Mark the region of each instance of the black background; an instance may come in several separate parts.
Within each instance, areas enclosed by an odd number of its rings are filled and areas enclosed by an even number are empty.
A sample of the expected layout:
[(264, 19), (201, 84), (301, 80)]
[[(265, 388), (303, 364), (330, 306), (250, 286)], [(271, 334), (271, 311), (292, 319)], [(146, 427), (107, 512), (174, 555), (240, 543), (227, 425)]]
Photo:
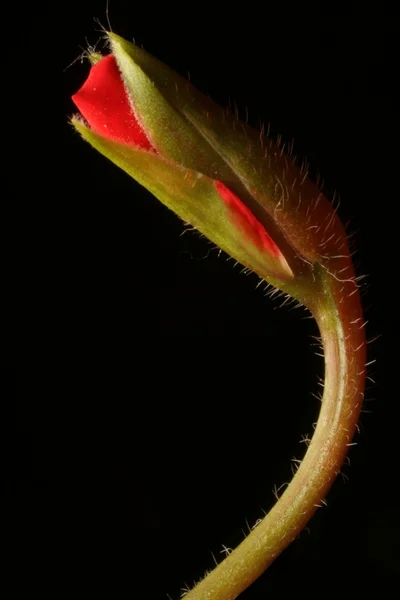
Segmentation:
[[(186, 582), (189, 586), (214, 564), (211, 552), (220, 561), (222, 545), (235, 546), (248, 528), (273, 505), (272, 489), (291, 478), (290, 459), (302, 457), (301, 435), (311, 432), (318, 413), (317, 376), (323, 374), (322, 362), (311, 345), (316, 328), (303, 311), (292, 311), (265, 297), (254, 276), (244, 276), (194, 233), (184, 233), (182, 223), (143, 189), (84, 143), (67, 122), (75, 110), (70, 97), (85, 80), (89, 67), (85, 61), (71, 64), (88, 44), (95, 44), (102, 34), (94, 16), (106, 27), (105, 1), (72, 1), (37, 5), (18, 31), (25, 95), (32, 106), (17, 123), (17, 130), (33, 130), (24, 146), (26, 175), (12, 166), (10, 197), (30, 232), (23, 241), (20, 278), (24, 287), (23, 316), (26, 326), (23, 345), (31, 363), (38, 363), (21, 391), (11, 466), (5, 470), (3, 491), (18, 515), (13, 525), (21, 557), (21, 576), (43, 595), (85, 597), (178, 598)], [(324, 176), (327, 196), (337, 190), (341, 197), (340, 215), (353, 235), (358, 274), (369, 274), (363, 292), (368, 338), (381, 337), (370, 345), (371, 375), (357, 445), (350, 452), (351, 466), (345, 466), (346, 483), (339, 477), (328, 498), (328, 507), (318, 512), (304, 533), (241, 598), (248, 600), (290, 593), (304, 599), (332, 592), (348, 598), (379, 591), (385, 598), (398, 570), (398, 498), (395, 491), (397, 434), (395, 332), (397, 317), (394, 283), (397, 273), (398, 107), (395, 101), (394, 18), (382, 4), (372, 10), (362, 5), (247, 3), (236, 6), (215, 2), (177, 6), (112, 0), (109, 13), (113, 31), (136, 42), (184, 75), (190, 72), (193, 83), (223, 105), (234, 98), (244, 119), (246, 106), (253, 124), (271, 121), (272, 134), (295, 140), (295, 148)]]

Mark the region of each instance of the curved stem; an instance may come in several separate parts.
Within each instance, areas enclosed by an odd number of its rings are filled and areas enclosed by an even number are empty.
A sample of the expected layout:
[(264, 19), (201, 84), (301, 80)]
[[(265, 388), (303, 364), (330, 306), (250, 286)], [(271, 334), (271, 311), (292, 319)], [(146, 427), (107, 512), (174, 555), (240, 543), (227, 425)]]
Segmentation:
[(365, 341), (364, 324), (358, 291), (354, 280), (340, 282), (321, 268), (317, 268), (324, 292), (315, 299), (310, 299), (307, 303), (318, 324), (322, 338), (325, 360), (325, 374), (324, 391), (319, 418), (314, 434), (305, 456), (290, 484), (269, 513), (241, 544), (195, 587), (185, 596), (186, 600), (233, 600), (252, 583), (297, 536), (320, 505), (341, 468), (356, 427), (362, 402), (365, 377)]

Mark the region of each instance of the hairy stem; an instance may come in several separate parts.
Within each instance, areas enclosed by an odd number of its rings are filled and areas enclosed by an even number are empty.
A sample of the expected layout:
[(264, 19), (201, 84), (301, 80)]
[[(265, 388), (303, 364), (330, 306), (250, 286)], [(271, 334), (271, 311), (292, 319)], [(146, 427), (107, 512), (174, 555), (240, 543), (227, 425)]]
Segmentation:
[[(308, 300), (307, 304), (318, 323), (323, 343), (325, 360), (325, 375), (324, 390), (318, 422), (310, 444), (304, 458), (291, 482), (269, 513), (241, 544), (195, 587), (185, 596), (185, 600), (233, 600), (263, 573), (274, 560), (297, 536), (321, 504), (341, 468), (356, 428), (363, 397), (365, 377), (365, 343), (364, 322), (357, 287), (353, 278), (346, 281), (339, 281), (322, 268), (318, 268), (318, 276), (322, 282), (323, 292)], [(352, 268), (348, 257), (348, 269)]]

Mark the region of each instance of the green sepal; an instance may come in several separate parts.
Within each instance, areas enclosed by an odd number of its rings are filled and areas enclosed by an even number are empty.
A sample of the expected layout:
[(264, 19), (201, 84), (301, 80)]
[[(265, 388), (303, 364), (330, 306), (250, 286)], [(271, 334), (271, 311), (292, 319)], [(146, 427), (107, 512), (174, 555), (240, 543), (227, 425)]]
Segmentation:
[(257, 247), (244, 237), (239, 229), (234, 225), (228, 208), (221, 198), (215, 187), (215, 180), (193, 170), (173, 164), (154, 152), (148, 152), (108, 140), (94, 133), (81, 120), (74, 118), (71, 122), (85, 140), (106, 157), (122, 169), (152, 193), (164, 204), (185, 221), (189, 223), (237, 261), (277, 287), (283, 288), (285, 283), (293, 281), (293, 274), (283, 255), (273, 256)]
[[(165, 95), (153, 76), (141, 61), (136, 61), (134, 51), (137, 47), (115, 34), (109, 33), (112, 52), (116, 59), (133, 109), (136, 117), (154, 147), (162, 154), (174, 162), (188, 168), (193, 169), (208, 176), (226, 180), (230, 179), (229, 169), (209, 144), (183, 115), (178, 106)], [(173, 81), (170, 77), (169, 84), (173, 86)], [(149, 56), (143, 51), (143, 56)]]
[(88, 53), (88, 57), (91, 64), (92, 65), (94, 65), (101, 61), (104, 57), (101, 53), (93, 51)]
[[(323, 232), (319, 226), (327, 214), (333, 214), (333, 209), (318, 187), (307, 176), (306, 168), (300, 169), (282, 147), (248, 125), (239, 121), (229, 110), (224, 110), (173, 70), (137, 46), (112, 33), (108, 33), (112, 50), (115, 55), (129, 89), (135, 100), (141, 103), (140, 113), (146, 122), (150, 136), (157, 136), (156, 147), (159, 143), (168, 156), (183, 165), (224, 181), (239, 195), (270, 231), (278, 229), (296, 252), (312, 263), (320, 260), (323, 253), (320, 245), (323, 240)], [(162, 105), (158, 100), (162, 97)]]

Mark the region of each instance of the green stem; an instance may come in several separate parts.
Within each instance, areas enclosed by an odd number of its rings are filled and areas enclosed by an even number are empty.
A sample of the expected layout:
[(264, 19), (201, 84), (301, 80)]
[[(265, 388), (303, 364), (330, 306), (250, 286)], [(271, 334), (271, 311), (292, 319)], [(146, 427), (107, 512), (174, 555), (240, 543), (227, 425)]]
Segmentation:
[[(241, 544), (195, 587), (185, 596), (185, 600), (233, 600), (263, 573), (274, 560), (297, 536), (321, 504), (341, 468), (356, 428), (362, 401), (365, 378), (365, 341), (364, 324), (358, 291), (354, 280), (339, 281), (319, 267), (317, 275), (322, 282), (323, 292), (307, 303), (318, 324), (322, 338), (325, 360), (325, 374), (324, 391), (319, 418), (313, 437), (304, 458), (291, 482), (269, 513)], [(348, 268), (352, 269), (348, 258)]]

